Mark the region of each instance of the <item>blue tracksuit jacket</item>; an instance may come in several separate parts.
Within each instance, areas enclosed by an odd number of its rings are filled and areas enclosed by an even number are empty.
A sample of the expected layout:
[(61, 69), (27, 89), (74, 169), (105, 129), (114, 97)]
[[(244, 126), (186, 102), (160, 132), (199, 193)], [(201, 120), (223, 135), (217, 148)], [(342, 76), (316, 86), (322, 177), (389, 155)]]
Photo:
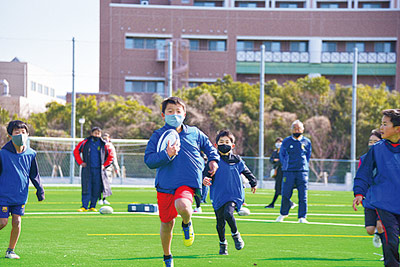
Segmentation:
[(17, 153), (11, 141), (9, 141), (0, 151), (0, 206), (5, 206), (22, 205), (26, 203), (28, 198), (29, 180), (30, 180), (37, 190), (36, 194), (39, 201), (44, 200), (44, 190), (41, 184), (36, 159), (36, 153), (33, 149), (27, 148), (23, 153)]
[(258, 184), (255, 176), (251, 172), (245, 164), (245, 163), (240, 156), (231, 153), (227, 156), (221, 156), (222, 160), (218, 163), (219, 167), (216, 173), (212, 178), (212, 183), (210, 187), (210, 197), (214, 210), (217, 210), (230, 201), (235, 202), (237, 210), (240, 210), (245, 198), (244, 189), (241, 174), (245, 175), (245, 176), (249, 181), (251, 186), (254, 187)]
[(400, 214), (400, 200), (399, 196), (400, 190), (400, 145), (393, 146), (391, 142), (387, 140), (381, 140), (373, 145), (369, 150), (358, 170), (355, 177), (353, 190), (355, 195), (360, 195), (365, 196), (365, 200), (372, 206), (396, 214)]
[(173, 159), (170, 158), (165, 150), (157, 152), (157, 144), (160, 137), (166, 130), (175, 128), (166, 124), (163, 127), (155, 131), (148, 142), (145, 152), (144, 160), (147, 166), (152, 169), (157, 169), (155, 184), (158, 192), (173, 194), (177, 188), (184, 185), (194, 188), (201, 188), (202, 182), (202, 172), (204, 168), (204, 161), (199, 152), (202, 151), (207, 155), (208, 161), (214, 161), (219, 162), (220, 158), (218, 153), (211, 143), (208, 137), (196, 127), (192, 126), (182, 125), (183, 129), (179, 134), (181, 146), (178, 155)]
[(287, 136), (283, 141), (281, 146), (279, 155), (282, 166), (282, 171), (309, 171), (309, 161), (311, 156), (312, 148), (311, 142), (309, 138), (302, 136), (301, 140), (298, 140), (291, 136)]

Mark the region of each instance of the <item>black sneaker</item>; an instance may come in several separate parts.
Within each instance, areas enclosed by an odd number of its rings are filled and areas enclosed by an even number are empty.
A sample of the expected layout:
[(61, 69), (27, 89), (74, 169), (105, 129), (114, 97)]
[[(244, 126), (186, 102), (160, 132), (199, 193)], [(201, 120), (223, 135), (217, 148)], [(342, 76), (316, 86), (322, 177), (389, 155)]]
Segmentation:
[(244, 246), (245, 244), (242, 238), (241, 237), (239, 232), (237, 233), (232, 235), (233, 241), (234, 239), (235, 247), (237, 250), (241, 250)]
[(228, 251), (227, 248), (228, 244), (226, 243), (220, 243), (220, 247), (219, 254), (222, 255), (228, 255)]
[(272, 204), (268, 204), (270, 205), (265, 206), (265, 208), (274, 208), (274, 205)]

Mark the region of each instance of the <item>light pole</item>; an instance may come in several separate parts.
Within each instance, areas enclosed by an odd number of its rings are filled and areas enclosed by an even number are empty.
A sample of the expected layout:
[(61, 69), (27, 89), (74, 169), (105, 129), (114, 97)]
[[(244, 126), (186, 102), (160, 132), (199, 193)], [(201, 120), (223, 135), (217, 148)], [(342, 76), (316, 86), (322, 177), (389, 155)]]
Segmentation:
[(85, 122), (85, 118), (83, 117), (79, 119), (80, 127), (81, 125), (81, 130), (80, 137), (83, 138), (83, 125)]

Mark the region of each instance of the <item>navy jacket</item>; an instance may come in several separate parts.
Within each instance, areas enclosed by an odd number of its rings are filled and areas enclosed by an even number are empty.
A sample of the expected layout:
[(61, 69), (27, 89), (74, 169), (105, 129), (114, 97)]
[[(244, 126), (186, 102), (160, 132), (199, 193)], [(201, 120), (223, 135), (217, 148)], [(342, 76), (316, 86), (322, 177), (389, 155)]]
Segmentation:
[(222, 160), (218, 163), (219, 167), (216, 173), (212, 178), (212, 183), (210, 187), (210, 197), (214, 210), (218, 210), (220, 208), (225, 204), (230, 201), (235, 202), (237, 210), (240, 210), (245, 198), (244, 188), (241, 175), (242, 173), (249, 181), (251, 187), (255, 187), (257, 183), (256, 177), (251, 172), (245, 164), (245, 163), (240, 156), (231, 153), (226, 156), (221, 156)]
[(281, 146), (279, 155), (282, 166), (282, 171), (309, 171), (309, 162), (311, 155), (312, 149), (311, 142), (308, 138), (303, 136), (298, 140), (291, 136), (287, 136), (283, 141)]
[(44, 200), (44, 190), (40, 180), (36, 158), (36, 153), (33, 149), (27, 148), (23, 153), (17, 153), (11, 140), (3, 146), (3, 147), (0, 151), (0, 205), (7, 206), (18, 205), (22, 205), (26, 203), (28, 198), (29, 179), (37, 190), (36, 194), (39, 201)]
[(213, 161), (219, 162), (220, 158), (217, 151), (213, 146), (207, 136), (196, 127), (192, 126), (182, 125), (183, 129), (179, 134), (181, 144), (179, 153), (175, 158), (171, 159), (165, 149), (157, 153), (157, 144), (160, 137), (166, 130), (175, 128), (166, 124), (163, 127), (155, 131), (148, 142), (145, 152), (144, 160), (147, 166), (151, 169), (157, 169), (155, 182), (155, 186), (158, 192), (173, 194), (177, 188), (184, 185), (194, 188), (201, 188), (202, 182), (202, 172), (204, 168), (204, 161), (200, 153), (202, 150), (207, 156), (208, 162)]
[(362, 195), (369, 204), (373, 207), (385, 210), (395, 214), (400, 214), (400, 199), (399, 195), (400, 191), (400, 144), (393, 144), (387, 140), (382, 140), (374, 144), (371, 148), (370, 148), (357, 171), (353, 186), (354, 195)]

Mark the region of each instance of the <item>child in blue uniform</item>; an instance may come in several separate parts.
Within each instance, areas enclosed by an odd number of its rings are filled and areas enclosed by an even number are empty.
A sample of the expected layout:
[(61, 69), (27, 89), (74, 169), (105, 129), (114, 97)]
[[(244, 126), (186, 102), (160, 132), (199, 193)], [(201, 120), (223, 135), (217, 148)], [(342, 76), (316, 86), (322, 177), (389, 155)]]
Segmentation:
[(21, 218), (24, 214), (25, 206), (28, 196), (29, 179), (37, 190), (36, 194), (39, 201), (44, 200), (44, 190), (40, 180), (36, 158), (36, 152), (27, 146), (28, 134), (28, 127), (24, 122), (17, 120), (10, 122), (7, 127), (7, 132), (11, 140), (3, 146), (0, 152), (0, 231), (7, 225), (10, 214), (12, 215), (12, 226), (9, 247), (4, 258), (15, 259), (21, 258), (14, 252), (14, 250), (20, 235), (21, 229)]
[[(164, 254), (164, 266), (173, 266), (173, 261), (171, 251), (171, 245), (175, 220), (178, 214), (182, 216), (183, 241), (185, 246), (191, 246), (194, 241), (194, 232), (192, 222), (191, 223), (193, 197), (195, 190), (200, 190), (202, 179), (202, 174), (204, 167), (204, 161), (199, 152), (202, 151), (207, 155), (210, 171), (210, 175), (214, 174), (218, 167), (219, 155), (207, 136), (196, 127), (183, 124), (186, 114), (186, 107), (183, 101), (177, 97), (171, 97), (166, 99), (162, 103), (162, 117), (166, 123), (163, 127), (155, 131), (148, 142), (145, 152), (144, 160), (147, 166), (152, 169), (157, 169), (155, 184), (157, 191), (157, 200), (159, 208), (159, 215), (161, 222), (160, 236)], [(162, 134), (166, 131), (174, 128), (179, 134), (180, 141), (173, 144), (169, 143), (165, 150), (157, 151), (157, 144)]]
[(239, 250), (244, 247), (244, 242), (237, 228), (236, 221), (233, 214), (235, 210), (239, 211), (244, 201), (244, 191), (241, 176), (242, 173), (249, 181), (251, 186), (251, 190), (254, 194), (256, 191), (257, 182), (256, 178), (247, 167), (244, 162), (239, 156), (232, 153), (232, 150), (235, 146), (235, 138), (231, 132), (227, 130), (221, 130), (216, 137), (216, 145), (221, 156), (221, 160), (219, 163), (219, 167), (215, 174), (210, 178), (206, 177), (203, 181), (203, 185), (210, 185), (210, 196), (217, 220), (217, 230), (220, 242), (220, 249), (219, 254), (224, 255), (228, 255), (227, 246), (227, 242), (225, 238), (225, 226), (227, 221), (229, 225), (236, 249)]
[(378, 216), (382, 223), (384, 231), (383, 246), (385, 266), (399, 266), (399, 238), (400, 216), (400, 199), (399, 195), (400, 189), (400, 181), (399, 177), (400, 169), (400, 109), (390, 109), (382, 111), (383, 115), (380, 130), (383, 140), (376, 143), (370, 148), (357, 171), (354, 181), (354, 187), (353, 189), (355, 197), (353, 201), (353, 207), (356, 211), (356, 206), (360, 204), (364, 198), (371, 206), (375, 208)]
[[(376, 247), (380, 247), (382, 244), (381, 239), (383, 239), (383, 230), (381, 222), (379, 219), (374, 207), (370, 206), (368, 202), (364, 200), (362, 204), (363, 204), (365, 217), (365, 226), (366, 230), (369, 235), (374, 235), (373, 241), (373, 245)], [(368, 146), (369, 148), (373, 146), (374, 144), (382, 139), (381, 134), (378, 130), (372, 130), (371, 134), (369, 138)], [(361, 165), (364, 158), (365, 158), (366, 154), (365, 154), (360, 157), (359, 163), (359, 167)]]
[(299, 223), (309, 223), (306, 219), (307, 211), (307, 195), (308, 183), (309, 161), (311, 156), (312, 150), (311, 142), (308, 138), (303, 136), (304, 126), (302, 122), (298, 120), (293, 122), (291, 127), (292, 131), (292, 136), (287, 137), (283, 140), (279, 154), (283, 172), (282, 195), (282, 202), (280, 211), (280, 215), (276, 220), (277, 222), (281, 222), (288, 216), (291, 205), (290, 199), (292, 195), (294, 186), (297, 186), (299, 202), (299, 208), (298, 213)]

